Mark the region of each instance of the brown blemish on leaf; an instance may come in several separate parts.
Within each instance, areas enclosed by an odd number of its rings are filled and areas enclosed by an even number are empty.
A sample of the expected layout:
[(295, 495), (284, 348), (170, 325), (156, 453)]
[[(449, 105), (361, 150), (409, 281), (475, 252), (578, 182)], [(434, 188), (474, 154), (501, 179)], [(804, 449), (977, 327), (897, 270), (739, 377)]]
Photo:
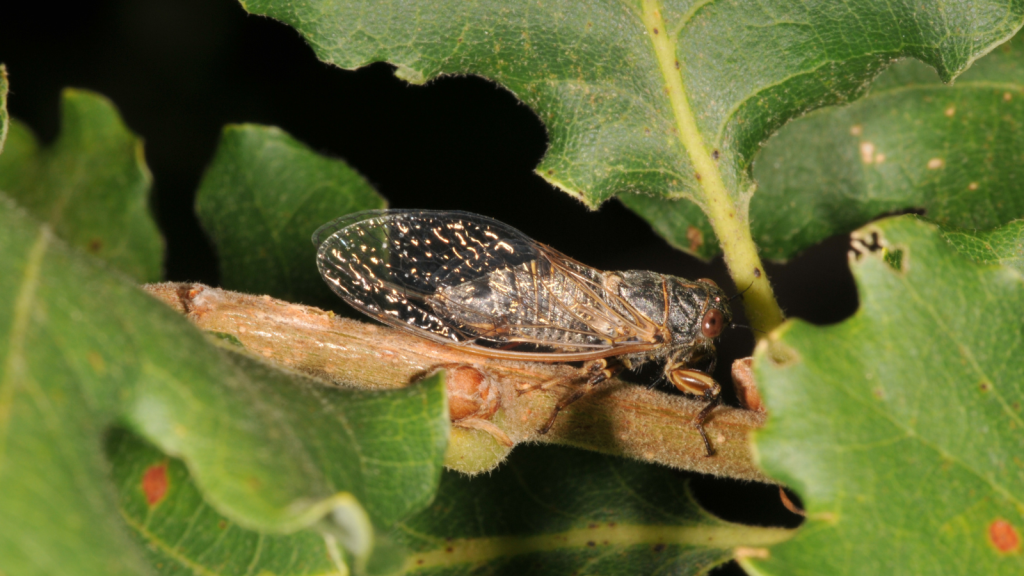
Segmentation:
[(954, 116), (956, 112), (956, 108), (954, 106), (950, 106), (944, 110), (944, 115), (948, 117), (952, 117)]
[(227, 521), (223, 520), (219, 520), (217, 525), (219, 529), (223, 530), (224, 529), (228, 526)]
[(148, 467), (143, 473), (141, 479), (141, 488), (148, 505), (152, 507), (159, 503), (165, 496), (168, 489), (167, 464), (165, 461)]
[(663, 551), (666, 547), (666, 545), (662, 543), (657, 543), (659, 544), (654, 545), (652, 549), (654, 552), (659, 553)]
[(99, 253), (103, 246), (103, 241), (99, 238), (92, 238), (88, 243), (88, 251), (94, 254)]
[(1009, 92), (1005, 92), (1003, 95), (1003, 100), (1007, 102), (1011, 101), (1012, 98), (1012, 94)]
[(696, 252), (704, 243), (702, 231), (692, 225), (687, 228), (686, 237), (689, 243), (689, 248), (691, 252)]
[(978, 386), (981, 392), (987, 392), (991, 389), (991, 385), (990, 383), (986, 381), (981, 381)]
[(973, 191), (978, 189), (979, 185), (977, 182), (973, 182), (969, 183), (968, 188), (969, 190)]
[(1020, 551), (1021, 539), (1019, 534), (1015, 527), (1008, 521), (1003, 519), (996, 519), (988, 526), (988, 534), (989, 540), (998, 551), (1005, 554), (1016, 553)]
[(933, 158), (928, 161), (927, 166), (928, 169), (933, 170), (942, 168), (944, 165), (944, 160), (940, 158)]
[(869, 165), (873, 163), (875, 151), (875, 145), (870, 142), (861, 142), (859, 147), (862, 163)]

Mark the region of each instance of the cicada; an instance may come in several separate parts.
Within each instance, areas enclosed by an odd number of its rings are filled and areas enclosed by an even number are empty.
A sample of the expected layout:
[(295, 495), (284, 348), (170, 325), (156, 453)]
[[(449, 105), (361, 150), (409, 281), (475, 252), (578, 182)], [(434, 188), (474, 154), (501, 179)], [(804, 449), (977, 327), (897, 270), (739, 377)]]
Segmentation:
[(325, 224), (313, 234), (319, 271), (331, 289), (352, 306), (384, 323), (471, 353), (496, 358), (549, 363), (583, 362), (575, 387), (557, 402), (553, 413), (541, 432), (548, 431), (560, 411), (620, 371), (649, 362), (664, 362), (664, 377), (680, 390), (708, 400), (692, 423), (702, 437), (708, 457), (713, 453), (704, 428), (705, 419), (720, 401), (721, 386), (709, 375), (715, 367), (715, 340), (732, 321), (728, 298), (711, 279), (692, 280), (646, 271), (602, 271), (583, 264), (497, 220), (463, 211), (373, 210), (347, 215)]

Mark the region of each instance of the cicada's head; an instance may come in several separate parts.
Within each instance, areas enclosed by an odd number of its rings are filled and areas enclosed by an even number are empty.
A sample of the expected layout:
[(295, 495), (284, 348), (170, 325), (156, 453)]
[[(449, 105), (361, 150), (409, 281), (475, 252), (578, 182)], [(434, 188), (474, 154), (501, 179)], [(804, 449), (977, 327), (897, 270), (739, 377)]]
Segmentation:
[(732, 314), (727, 297), (714, 281), (707, 279), (692, 281), (674, 277), (672, 284), (671, 309), (669, 327), (675, 342), (681, 344), (698, 345), (715, 340), (732, 322)]

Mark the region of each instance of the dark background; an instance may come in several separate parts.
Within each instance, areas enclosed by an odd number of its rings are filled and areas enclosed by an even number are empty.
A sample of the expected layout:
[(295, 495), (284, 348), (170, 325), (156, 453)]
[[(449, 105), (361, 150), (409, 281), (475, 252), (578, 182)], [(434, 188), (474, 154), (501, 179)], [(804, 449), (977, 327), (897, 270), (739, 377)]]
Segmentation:
[[(448, 77), (423, 86), (410, 86), (393, 77), (390, 65), (376, 64), (350, 72), (320, 63), (295, 31), (275, 21), (246, 14), (235, 0), (84, 0), (77, 2), (10, 2), (0, 10), (0, 62), (6, 63), (10, 80), (9, 110), (13, 116), (27, 123), (45, 143), (54, 140), (59, 130), (58, 102), (62, 87), (91, 88), (113, 100), (130, 128), (145, 139), (146, 160), (154, 175), (153, 209), (166, 241), (166, 279), (218, 284), (216, 257), (193, 212), (194, 193), (225, 124), (246, 122), (276, 125), (322, 153), (344, 159), (366, 177), (393, 207), (467, 210), (493, 216), (586, 263), (602, 269), (647, 269), (691, 278), (712, 277), (731, 294), (735, 292), (720, 258), (708, 264), (672, 249), (641, 220), (614, 200), (595, 212), (548, 185), (532, 171), (546, 149), (545, 130), (535, 115), (505, 90), (476, 77)], [(787, 264), (766, 266), (786, 314), (817, 323), (836, 323), (856, 310), (856, 294), (846, 264), (846, 238), (838, 236)], [(727, 518), (759, 523), (793, 523), (781, 508), (774, 488), (697, 477), (694, 486), (702, 502)], [(754, 340), (745, 329), (728, 331), (722, 342), (718, 380), (728, 381), (727, 369), (733, 358), (750, 354)]]

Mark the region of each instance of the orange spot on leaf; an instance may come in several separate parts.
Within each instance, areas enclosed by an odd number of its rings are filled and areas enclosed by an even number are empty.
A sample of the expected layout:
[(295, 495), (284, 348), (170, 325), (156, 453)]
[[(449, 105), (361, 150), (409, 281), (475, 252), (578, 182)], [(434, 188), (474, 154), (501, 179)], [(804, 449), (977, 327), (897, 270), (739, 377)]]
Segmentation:
[(990, 540), (997, 550), (1004, 553), (1019, 552), (1021, 540), (1020, 536), (1014, 526), (1007, 521), (1002, 519), (998, 519), (989, 524), (988, 535)]
[(142, 475), (141, 486), (144, 495), (149, 506), (153, 506), (160, 502), (165, 496), (168, 488), (167, 466), (166, 462), (149, 466)]

